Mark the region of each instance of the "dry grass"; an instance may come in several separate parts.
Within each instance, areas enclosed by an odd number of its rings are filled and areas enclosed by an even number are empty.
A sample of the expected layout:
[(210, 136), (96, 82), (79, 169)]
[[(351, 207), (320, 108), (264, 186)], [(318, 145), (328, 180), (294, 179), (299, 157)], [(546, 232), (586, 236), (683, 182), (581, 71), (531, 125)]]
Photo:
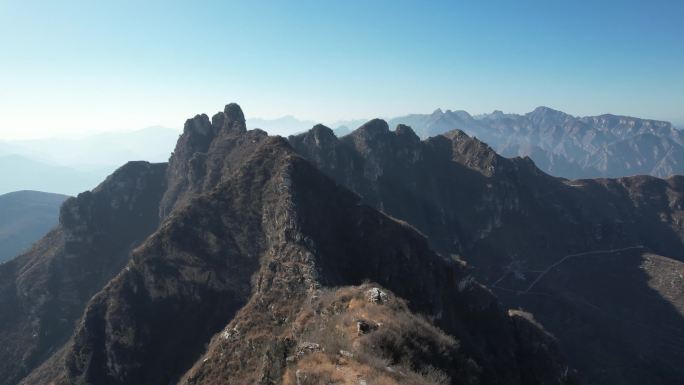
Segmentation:
[[(411, 313), (404, 302), (390, 294), (390, 299), (382, 304), (370, 303), (366, 297), (366, 291), (376, 286), (368, 284), (356, 287), (345, 287), (320, 291), (309, 307), (301, 312), (294, 323), (298, 341), (318, 343), (322, 351), (298, 357), (295, 363), (289, 366), (283, 383), (292, 385), (301, 384), (358, 384), (363, 378), (368, 384), (381, 385), (399, 384), (420, 385), (445, 385), (451, 383), (450, 377), (442, 371), (432, 366), (432, 362), (439, 361), (439, 357), (453, 357), (457, 355), (458, 343), (422, 318)], [(357, 323), (360, 319), (377, 327), (365, 334), (358, 334)]]

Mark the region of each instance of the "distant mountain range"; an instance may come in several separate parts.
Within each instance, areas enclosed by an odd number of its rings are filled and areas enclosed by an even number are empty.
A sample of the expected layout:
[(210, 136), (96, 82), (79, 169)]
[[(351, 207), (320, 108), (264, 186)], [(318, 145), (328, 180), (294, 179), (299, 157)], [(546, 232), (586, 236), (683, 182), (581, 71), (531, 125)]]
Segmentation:
[[(643, 174), (664, 177), (677, 174), (684, 174), (684, 135), (670, 122), (607, 114), (598, 116), (578, 117), (547, 107), (540, 107), (526, 114), (511, 114), (495, 111), (489, 114), (473, 115), (461, 110), (436, 110), (430, 114), (412, 114), (388, 119), (390, 127), (402, 124), (412, 127), (421, 140), (458, 129), (487, 143), (505, 157), (528, 156), (544, 171), (553, 175), (573, 179), (579, 178), (616, 177)], [(284, 136), (303, 132), (312, 127), (314, 122), (299, 120), (291, 116), (278, 119), (253, 119), (247, 121), (249, 128), (262, 128), (271, 134)], [(363, 124), (365, 120), (348, 120), (332, 124), (333, 131), (337, 137), (345, 136)], [(683, 122), (676, 127), (684, 127)]]
[(553, 175), (569, 178), (614, 177), (644, 174), (662, 177), (684, 173), (684, 135), (669, 122), (606, 114), (598, 116), (577, 117), (546, 107), (539, 107), (533, 111), (523, 115), (505, 113), (498, 111), (473, 117), (465, 111), (437, 110), (430, 114), (416, 114), (390, 119), (390, 125), (405, 124), (412, 127), (421, 138), (432, 137), (455, 129), (459, 129), (487, 143), (499, 153), (505, 157), (528, 156), (543, 170)]
[(79, 138), (59, 138), (11, 141), (0, 141), (0, 194), (20, 190), (31, 190), (46, 191), (69, 195), (74, 195), (93, 188), (108, 175), (130, 159), (160, 162), (168, 160), (179, 134), (178, 130), (162, 127), (151, 127), (140, 130), (106, 133)]
[(300, 120), (290, 115), (273, 119), (255, 118), (247, 119), (246, 122), (247, 126), (251, 128), (258, 128), (266, 131), (272, 135), (278, 135), (285, 136), (306, 131), (315, 125), (316, 121), (306, 120)]
[[(575, 117), (547, 107), (540, 107), (524, 115), (499, 112), (473, 116), (464, 111), (437, 110), (431, 114), (413, 114), (389, 119), (391, 127), (401, 124), (411, 126), (422, 140), (457, 128), (486, 142), (505, 157), (528, 156), (543, 170), (549, 174), (568, 178), (611, 177), (645, 174), (663, 177), (684, 173), (684, 135), (669, 122), (610, 115), (591, 117)], [(130, 159), (157, 162), (167, 161), (180, 134), (179, 130), (162, 127), (150, 127), (141, 130), (107, 133), (72, 139), (65, 138), (15, 141), (0, 141), (0, 194), (20, 190), (38, 190), (73, 195), (92, 188), (101, 180)], [(315, 125), (314, 121), (297, 119), (291, 115), (275, 119), (248, 118), (246, 123), (249, 128), (260, 128), (272, 135), (286, 136), (305, 132)], [(337, 122), (331, 125), (336, 136), (340, 137), (348, 134), (366, 121), (357, 119)]]
[[(166, 162), (171, 154), (181, 131), (176, 129), (157, 126), (136, 130), (104, 133), (77, 138), (55, 138), (28, 140), (0, 141), (0, 194), (21, 190), (31, 190), (46, 191), (69, 195), (74, 195), (93, 188), (102, 180), (123, 164), (131, 160), (142, 160), (152, 162)], [(272, 135), (286, 136), (307, 131), (317, 123), (313, 121), (299, 120), (291, 116), (275, 119), (267, 119), (255, 118), (246, 120), (248, 127), (265, 129)], [(361, 120), (340, 122), (342, 126), (335, 132), (341, 137), (364, 122)]]
[(34, 160), (18, 155), (0, 156), (0, 193), (7, 193), (27, 189), (32, 190), (56, 192), (67, 195), (74, 195), (93, 188), (107, 175), (112, 172), (112, 168), (103, 167), (100, 169), (88, 171), (62, 166), (55, 166)]
[(53, 165), (64, 166), (84, 170), (108, 166), (119, 167), (130, 159), (145, 160), (155, 162), (167, 160), (180, 133), (177, 129), (156, 126), (137, 130), (104, 133), (75, 138), (52, 138), (28, 140), (0, 141), (0, 155), (15, 154), (37, 161)]
[[(251, 129), (258, 128), (267, 132), (271, 135), (279, 135), (284, 137), (305, 132), (310, 129), (319, 122), (311, 120), (301, 120), (289, 115), (283, 117), (274, 119), (252, 118), (246, 120), (247, 127)], [(366, 119), (353, 119), (334, 122), (331, 125), (337, 136), (343, 136), (349, 133), (366, 122)]]
[(62, 195), (33, 191), (19, 191), (0, 196), (0, 263), (21, 253), (29, 248), (33, 242), (41, 238), (58, 223), (60, 205), (69, 197)]

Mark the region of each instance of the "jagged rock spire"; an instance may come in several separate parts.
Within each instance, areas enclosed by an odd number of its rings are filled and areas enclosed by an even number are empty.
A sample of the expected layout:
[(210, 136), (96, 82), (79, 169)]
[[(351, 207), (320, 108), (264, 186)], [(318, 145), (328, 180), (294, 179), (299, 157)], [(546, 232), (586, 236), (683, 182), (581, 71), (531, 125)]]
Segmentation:
[(224, 116), (223, 125), (222, 124), (223, 129), (234, 130), (240, 132), (246, 132), (246, 127), (245, 118), (243, 112), (238, 104), (234, 103), (231, 103), (226, 105), (223, 112)]
[(237, 103), (228, 103), (225, 107), (223, 112), (216, 113), (212, 118), (211, 123), (215, 131), (219, 132), (223, 130), (228, 131), (246, 132), (246, 124), (243, 112)]
[(369, 121), (365, 123), (360, 127), (353, 132), (353, 134), (372, 138), (389, 133), (389, 128), (388, 124), (385, 120), (376, 118)]

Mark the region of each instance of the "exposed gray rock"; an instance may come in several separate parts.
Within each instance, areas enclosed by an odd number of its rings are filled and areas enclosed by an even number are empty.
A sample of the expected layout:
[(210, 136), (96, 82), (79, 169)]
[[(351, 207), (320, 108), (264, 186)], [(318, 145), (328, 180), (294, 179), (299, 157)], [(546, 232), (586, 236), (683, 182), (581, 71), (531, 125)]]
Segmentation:
[(383, 291), (378, 288), (370, 288), (366, 293), (367, 298), (370, 303), (381, 304), (385, 303), (388, 299), (389, 299), (387, 294)]
[(301, 342), (297, 347), (296, 355), (299, 357), (303, 356), (307, 354), (316, 353), (314, 352), (322, 351), (320, 344), (312, 342)]

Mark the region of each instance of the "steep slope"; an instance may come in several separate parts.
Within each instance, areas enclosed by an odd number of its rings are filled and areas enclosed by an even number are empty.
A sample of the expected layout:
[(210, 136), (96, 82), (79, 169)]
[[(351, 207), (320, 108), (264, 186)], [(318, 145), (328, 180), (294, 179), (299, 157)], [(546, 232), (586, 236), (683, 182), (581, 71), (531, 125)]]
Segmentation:
[(69, 197), (63, 195), (36, 191), (18, 191), (0, 195), (0, 263), (9, 259), (28, 249), (33, 242), (41, 238), (58, 223), (60, 205)]
[[(493, 295), (473, 280), (457, 262), (440, 257), (428, 248), (426, 240), (412, 228), (359, 203), (359, 197), (336, 184), (293, 151), (284, 139), (245, 129), (244, 118), (238, 105), (227, 105), (225, 111), (215, 115), (210, 124), (205, 114), (188, 121), (167, 170), (168, 186), (159, 212), (165, 218), (159, 229), (137, 248), (128, 264), (89, 302), (69, 343), (21, 382), (25, 384), (164, 384), (325, 383), (328, 379), (320, 366), (310, 373), (308, 359), (332, 360), (342, 356), (355, 361), (347, 365), (349, 376), (385, 376), (389, 383), (402, 383), (405, 375), (417, 383), (490, 384), (572, 384), (572, 373), (560, 358), (554, 339), (521, 314), (502, 311)], [(357, 329), (358, 345), (349, 340), (351, 334), (341, 335), (339, 342), (350, 351), (335, 352), (327, 341), (310, 341), (320, 329), (333, 327), (337, 324)], [(370, 290), (373, 311), (351, 302)], [(382, 346), (368, 346), (372, 339), (388, 343)], [(374, 353), (376, 361), (359, 357)], [(340, 316), (348, 311), (349, 317), (364, 316), (364, 320)], [(317, 347), (328, 347), (325, 358)], [(399, 317), (385, 325), (382, 319)], [(365, 280), (378, 284), (361, 286)], [(431, 346), (439, 347), (439, 351), (425, 350)], [(376, 363), (387, 362), (389, 370)]]
[(458, 130), (421, 142), (409, 127), (401, 125), (392, 132), (384, 121), (374, 119), (340, 140), (326, 127), (316, 126), (308, 133), (288, 138), (293, 147), (339, 183), (360, 194), (365, 202), (417, 227), (440, 253), (467, 261), (473, 274), (496, 291), (507, 307), (528, 309), (552, 333), (558, 337), (573, 366), (577, 367), (587, 383), (666, 384), (684, 381), (684, 372), (676, 362), (684, 359), (684, 352), (677, 347), (683, 335), (682, 280), (668, 271), (681, 269), (684, 256), (683, 229), (684, 177), (675, 177), (665, 180), (645, 176), (616, 179), (570, 181), (552, 177), (539, 170), (529, 158), (506, 159), (498, 155), (486, 144)]
[(390, 125), (405, 124), (412, 126), (422, 139), (459, 129), (486, 142), (504, 156), (530, 156), (541, 169), (551, 174), (568, 178), (613, 177), (646, 174), (663, 177), (684, 173), (684, 147), (684, 137), (670, 123), (622, 116), (608, 115), (589, 117), (577, 117), (546, 107), (540, 107), (525, 115), (505, 114), (499, 111), (474, 117), (463, 111), (438, 110), (430, 114), (399, 117), (391, 120)]
[(0, 266), (0, 384), (13, 385), (57, 350), (72, 334), (75, 322), (83, 312), (86, 302), (127, 263), (131, 250), (157, 227), (159, 202), (164, 188), (164, 164), (155, 165), (142, 162), (132, 162), (121, 168), (91, 192), (86, 192), (65, 201), (60, 212), (59, 225), (38, 242), (26, 253)]

